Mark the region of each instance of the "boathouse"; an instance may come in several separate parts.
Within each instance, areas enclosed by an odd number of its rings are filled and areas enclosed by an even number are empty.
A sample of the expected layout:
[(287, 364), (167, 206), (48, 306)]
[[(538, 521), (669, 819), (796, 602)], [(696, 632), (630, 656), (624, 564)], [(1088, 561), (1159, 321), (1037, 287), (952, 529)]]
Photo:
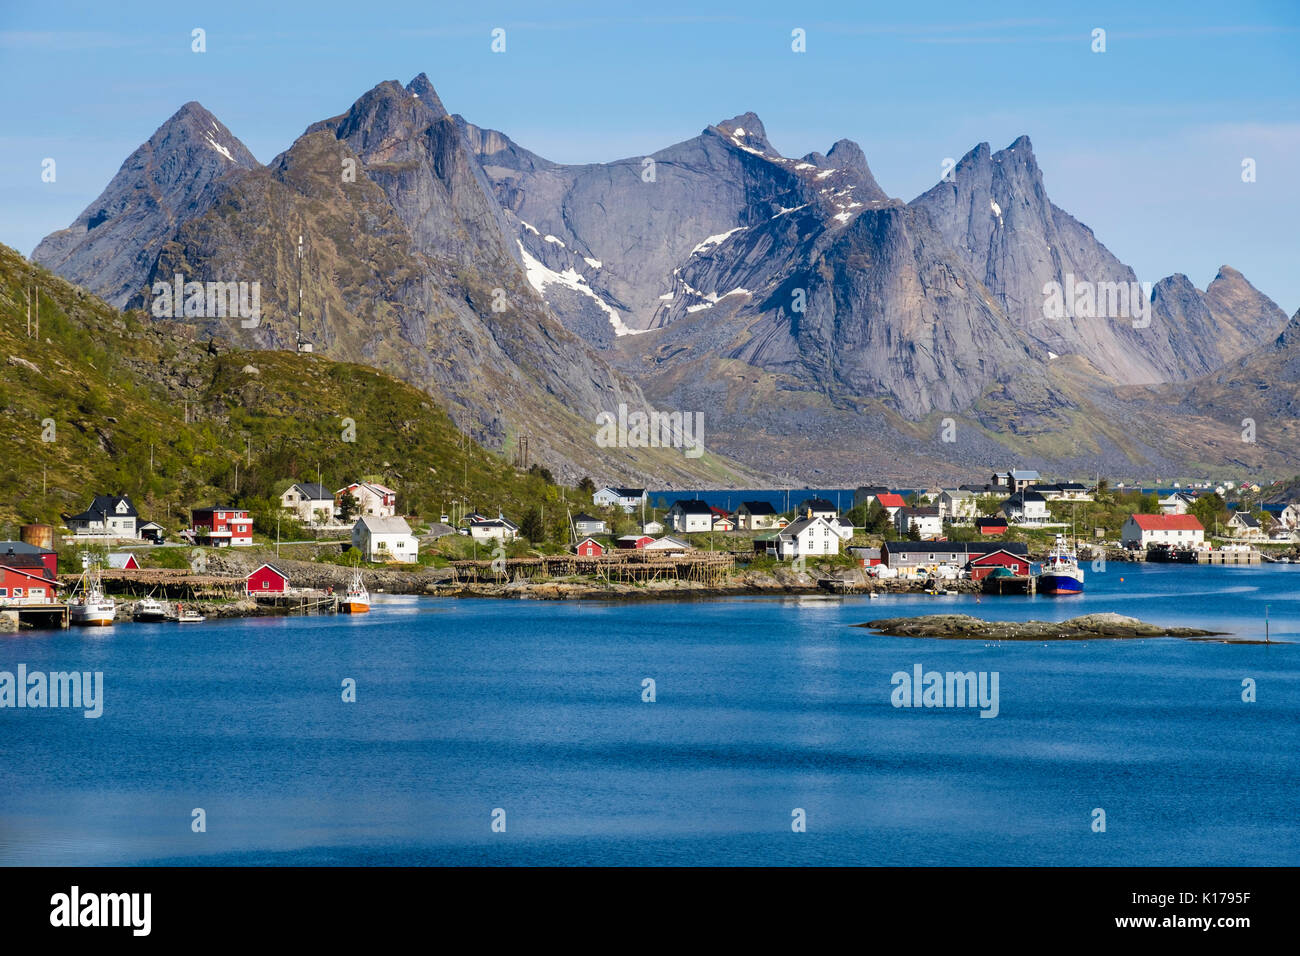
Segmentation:
[(1000, 568), (1005, 568), (1015, 575), (1020, 576), (1028, 576), (1030, 569), (1030, 563), (1026, 554), (1016, 554), (1001, 548), (972, 559), (969, 563), (971, 579), (978, 582)]
[(603, 555), (605, 550), (603, 546), (593, 538), (588, 536), (575, 547), (576, 554), (580, 557), (595, 557)]
[(289, 589), (289, 580), (287, 575), (272, 565), (263, 563), (246, 577), (246, 590), (249, 595), (270, 594), (286, 594)]

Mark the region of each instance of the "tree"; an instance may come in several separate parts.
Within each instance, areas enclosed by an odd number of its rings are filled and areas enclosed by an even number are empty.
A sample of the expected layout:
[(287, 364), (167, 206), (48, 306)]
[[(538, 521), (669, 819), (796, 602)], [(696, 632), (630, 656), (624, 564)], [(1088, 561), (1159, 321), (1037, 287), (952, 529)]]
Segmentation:
[(577, 484), (577, 490), (588, 496), (594, 495), (597, 490), (593, 480), (588, 476), (583, 476)]
[(519, 530), (521, 535), (533, 543), (542, 542), (545, 538), (545, 530), (540, 509), (533, 505), (527, 512), (521, 521)]
[(350, 493), (345, 492), (339, 499), (338, 515), (341, 522), (345, 524), (349, 523), (357, 516), (358, 502), (355, 496)]
[(1226, 502), (1219, 494), (1212, 492), (1211, 493), (1199, 496), (1188, 508), (1188, 512), (1198, 519), (1207, 532), (1213, 533), (1216, 520), (1226, 521)]
[(910, 523), (906, 533), (907, 540), (912, 541), (920, 541), (922, 536), (919, 527), (914, 523)]

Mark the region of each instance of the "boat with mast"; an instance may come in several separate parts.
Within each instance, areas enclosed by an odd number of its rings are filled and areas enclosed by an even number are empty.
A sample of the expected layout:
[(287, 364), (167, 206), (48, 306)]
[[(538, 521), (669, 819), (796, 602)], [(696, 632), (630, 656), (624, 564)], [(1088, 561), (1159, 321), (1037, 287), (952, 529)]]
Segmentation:
[(359, 567), (355, 572), (340, 603), (340, 610), (345, 613), (355, 614), (360, 613), (367, 613), (370, 609), (370, 597), (363, 583)]
[(1040, 594), (1055, 595), (1078, 594), (1084, 591), (1084, 573), (1078, 564), (1076, 555), (1073, 550), (1066, 545), (1065, 536), (1058, 534), (1053, 547), (1044, 562), (1036, 583), (1036, 589)]
[(112, 626), (116, 613), (116, 601), (104, 593), (101, 580), (99, 562), (90, 562), (83, 572), (73, 596), (69, 602), (69, 618), (73, 624), (85, 626)]

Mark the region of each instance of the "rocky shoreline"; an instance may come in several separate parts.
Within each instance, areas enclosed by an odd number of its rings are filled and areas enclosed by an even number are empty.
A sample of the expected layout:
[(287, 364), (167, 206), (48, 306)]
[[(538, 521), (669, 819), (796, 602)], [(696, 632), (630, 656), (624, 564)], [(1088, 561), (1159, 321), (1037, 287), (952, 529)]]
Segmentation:
[(1025, 641), (1150, 638), (1156, 637), (1206, 638), (1220, 636), (1226, 633), (1185, 627), (1164, 627), (1114, 613), (1094, 613), (1059, 622), (1034, 621), (1016, 622), (987, 621), (967, 615), (947, 614), (881, 619), (853, 626), (873, 629), (879, 635), (951, 639)]

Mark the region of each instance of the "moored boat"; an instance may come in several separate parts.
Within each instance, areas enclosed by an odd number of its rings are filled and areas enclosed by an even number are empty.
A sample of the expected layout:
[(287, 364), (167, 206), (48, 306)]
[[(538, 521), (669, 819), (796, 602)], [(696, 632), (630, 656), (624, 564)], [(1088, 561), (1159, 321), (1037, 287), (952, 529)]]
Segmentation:
[(354, 575), (340, 603), (340, 610), (345, 613), (367, 613), (370, 609), (370, 597), (363, 583), (359, 569)]
[(1084, 587), (1084, 573), (1078, 564), (1076, 556), (1066, 545), (1063, 535), (1057, 535), (1055, 543), (1044, 562), (1036, 583), (1036, 589), (1038, 593), (1050, 595), (1062, 595), (1083, 593)]
[(197, 623), (205, 621), (205, 617), (196, 610), (178, 605), (177, 610), (178, 612), (175, 620), (179, 623)]
[(148, 595), (139, 601), (133, 612), (133, 620), (137, 622), (159, 622), (166, 621), (168, 617), (165, 606), (160, 602)]
[(116, 613), (116, 600), (104, 594), (97, 565), (82, 573), (76, 592), (69, 602), (69, 618), (72, 624), (84, 626), (112, 626)]

